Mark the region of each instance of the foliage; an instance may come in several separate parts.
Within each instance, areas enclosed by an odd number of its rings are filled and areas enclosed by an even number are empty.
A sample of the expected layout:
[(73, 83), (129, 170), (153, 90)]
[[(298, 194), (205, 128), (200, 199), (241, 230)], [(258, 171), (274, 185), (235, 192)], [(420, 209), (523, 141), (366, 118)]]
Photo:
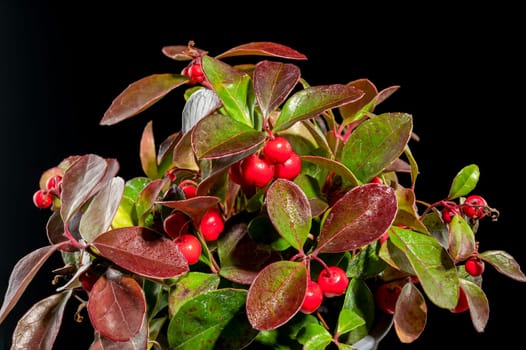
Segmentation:
[[(464, 268), (464, 261), (474, 256), (494, 267), (501, 274), (524, 283), (526, 278), (515, 259), (503, 250), (478, 251), (477, 231), (482, 220), (497, 220), (499, 211), (487, 205), (471, 209), (479, 216), (468, 215), (466, 197), (474, 192), (480, 176), (477, 164), (466, 165), (452, 180), (449, 193), (431, 204), (417, 199), (414, 188), (420, 171), (410, 149), (413, 133), (413, 117), (407, 113), (375, 113), (375, 108), (397, 90), (397, 85), (380, 90), (366, 78), (344, 84), (310, 86), (293, 62), (307, 58), (292, 48), (271, 42), (255, 42), (241, 45), (214, 57), (190, 44), (163, 47), (164, 55), (186, 65), (179, 74), (152, 74), (127, 86), (102, 116), (101, 125), (115, 125), (141, 113), (176, 89), (183, 88), (186, 101), (182, 114), (182, 129), (156, 144), (151, 121), (146, 124), (140, 142), (140, 160), (144, 174), (127, 180), (118, 176), (119, 161), (92, 154), (70, 156), (42, 174), (38, 190), (53, 195), (46, 231), (50, 243), (20, 259), (12, 272), (0, 312), (2, 323), (48, 258), (57, 252), (63, 256), (64, 266), (56, 271), (66, 282), (52, 295), (35, 304), (19, 321), (13, 335), (13, 349), (52, 348), (61, 324), (66, 304), (82, 300), (78, 313), (87, 312), (95, 334), (90, 350), (107, 348), (134, 349), (247, 349), (257, 346), (272, 349), (353, 349), (364, 336), (386, 333), (393, 326), (402, 344), (413, 342), (425, 330), (428, 303), (453, 311), (461, 291), (466, 294), (473, 326), (482, 333), (489, 318), (489, 303), (483, 290), (482, 276), (470, 276)], [(234, 171), (243, 172), (244, 161), (256, 154), (262, 160), (264, 144), (277, 136), (286, 138), (301, 161), (301, 172), (290, 177), (274, 175), (268, 183), (259, 184), (234, 177)], [(300, 311), (309, 280), (315, 280), (327, 266), (340, 266), (350, 281), (343, 295), (327, 297), (313, 314)], [(188, 233), (197, 236), (202, 248), (198, 263), (189, 263), (178, 245), (178, 236)], [(383, 283), (399, 289), (393, 314), (381, 310), (375, 293)], [(211, 209), (218, 209), (224, 224), (217, 239), (205, 235), (204, 218)], [(228, 65), (230, 57), (259, 56), (257, 63)], [(195, 195), (183, 191), (183, 183), (197, 186)]]

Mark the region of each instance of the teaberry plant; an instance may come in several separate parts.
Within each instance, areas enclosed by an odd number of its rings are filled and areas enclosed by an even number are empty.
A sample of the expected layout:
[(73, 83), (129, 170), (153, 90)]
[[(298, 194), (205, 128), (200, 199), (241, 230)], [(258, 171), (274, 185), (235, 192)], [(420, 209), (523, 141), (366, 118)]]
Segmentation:
[[(505, 276), (524, 283), (526, 279), (517, 261), (503, 250), (479, 251), (477, 232), (484, 221), (497, 220), (498, 214), (475, 189), (480, 175), (478, 166), (471, 163), (458, 171), (447, 192), (428, 202), (416, 197), (415, 186), (420, 171), (409, 144), (415, 139), (412, 114), (398, 112), (376, 113), (376, 107), (397, 91), (398, 85), (379, 90), (369, 79), (359, 79), (345, 84), (309, 85), (294, 62), (307, 59), (301, 52), (274, 42), (250, 42), (213, 56), (191, 43), (164, 47), (162, 53), (175, 61), (178, 73), (153, 74), (130, 84), (115, 98), (100, 120), (101, 125), (111, 126), (139, 114), (176, 89), (184, 89), (185, 104), (182, 113), (182, 127), (157, 144), (151, 120), (146, 124), (139, 143), (142, 175), (126, 180), (118, 176), (119, 160), (88, 154), (71, 156), (42, 173), (33, 201), (37, 207), (51, 212), (46, 228), (49, 244), (26, 255), (14, 266), (0, 312), (2, 323), (51, 254), (60, 253), (65, 264), (53, 271), (56, 275), (56, 293), (36, 303), (18, 322), (12, 337), (12, 349), (51, 349), (56, 341), (68, 303), (78, 303), (77, 320), (90, 320), (95, 335), (88, 349), (324, 349), (363, 349), (375, 347), (386, 332), (395, 331), (402, 344), (414, 342), (424, 332), (430, 303), (453, 313), (469, 312), (475, 331), (483, 332), (489, 319), (490, 304), (483, 290), (482, 277), (486, 263)], [(230, 57), (255, 56), (256, 63), (228, 64)]]

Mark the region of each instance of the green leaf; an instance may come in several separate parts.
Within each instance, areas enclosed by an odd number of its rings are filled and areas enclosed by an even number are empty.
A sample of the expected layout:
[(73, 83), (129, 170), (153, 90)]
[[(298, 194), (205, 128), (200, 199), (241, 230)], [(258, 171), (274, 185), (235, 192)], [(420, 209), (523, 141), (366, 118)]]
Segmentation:
[(476, 243), (475, 242), (475, 236), (471, 227), (461, 215), (454, 215), (449, 225), (449, 253), (455, 263), (465, 260), (471, 256), (475, 250)]
[(343, 180), (355, 186), (362, 184), (360, 181), (346, 166), (339, 162), (331, 159), (319, 156), (311, 155), (303, 155), (299, 157), (304, 161), (312, 163), (320, 166), (342, 177)]
[(235, 289), (219, 289), (201, 294), (189, 300), (181, 306), (169, 323), (167, 333), (170, 349), (200, 350), (215, 349), (240, 349), (247, 344), (256, 336), (257, 332), (249, 327), (244, 310), (247, 290)]
[(412, 283), (406, 283), (403, 287), (401, 293), (398, 298), (396, 304), (394, 316), (394, 322), (395, 330), (399, 338), (402, 343), (410, 343), (417, 339), (423, 332), (427, 321), (427, 306), (424, 298), (419, 289)]
[(206, 55), (202, 56), (202, 68), (208, 80), (223, 103), (223, 106), (229, 116), (238, 122), (252, 127), (253, 125), (248, 104), (248, 94), (250, 79), (249, 75), (223, 62)]
[(395, 225), (401, 225), (406, 226), (416, 231), (424, 233), (429, 233), (427, 228), (421, 221), (417, 211), (416, 198), (414, 190), (407, 188), (400, 187), (395, 190), (396, 198), (397, 196), (398, 210), (397, 215), (394, 222)]
[(369, 119), (360, 124), (351, 134), (348, 140), (343, 147), (341, 157), (341, 162), (351, 170), (359, 180), (364, 183), (368, 182), (401, 155), (410, 139), (412, 131), (412, 116), (405, 113), (384, 113)]
[(489, 319), (489, 314), (490, 310), (489, 306), (489, 302), (483, 290), (477, 284), (472, 282), (465, 279), (460, 279), (460, 286), (464, 291), (466, 295), (468, 302), (470, 315), (473, 325), (477, 332), (484, 332), (485, 327)]
[(314, 117), (327, 110), (338, 107), (356, 100), (363, 96), (363, 92), (353, 87), (340, 84), (334, 84), (332, 85), (326, 85), (310, 87), (299, 91), (294, 94), (285, 102), (273, 128), (275, 132), (286, 129), (296, 122), (302, 120)]
[(113, 219), (111, 226), (115, 228), (134, 226), (138, 224), (135, 208), (135, 203), (141, 191), (147, 184), (151, 182), (151, 179), (144, 177), (137, 177), (129, 180), (125, 183), (123, 197), (122, 195), (121, 201)]
[(389, 241), (393, 243), (396, 247), (403, 251), (413, 268), (426, 294), (435, 305), (447, 309), (451, 309), (455, 307), (458, 299), (458, 279), (455, 264), (445, 249), (439, 244), (437, 240), (428, 235), (393, 226), (389, 232)]
[(120, 93), (112, 102), (111, 106), (108, 108), (100, 122), (100, 125), (112, 125), (134, 116), (147, 109), (158, 101), (175, 88), (186, 83), (189, 79), (188, 77), (176, 74), (154, 74), (143, 78), (131, 84)]
[(342, 308), (342, 310), (349, 310), (362, 318), (365, 322), (363, 325), (352, 328), (349, 333), (347, 338), (348, 338), (346, 343), (354, 343), (368, 334), (375, 318), (375, 307), (374, 296), (364, 280), (357, 278), (351, 278), (345, 296)]
[(298, 262), (283, 260), (268, 265), (258, 273), (248, 291), (246, 304), (247, 316), (252, 327), (258, 330), (271, 330), (279, 327), (291, 319), (299, 310), (303, 301), (306, 292), (308, 276), (305, 264)]
[(25, 350), (29, 349), (52, 350), (54, 347), (55, 340), (60, 329), (66, 305), (72, 294), (71, 289), (63, 292), (52, 295), (34, 304), (18, 321), (12, 336), (12, 345), (11, 350)]
[(159, 177), (157, 162), (155, 139), (153, 133), (153, 122), (149, 121), (146, 125), (141, 136), (139, 156), (140, 158), (142, 169), (148, 178), (154, 179)]
[(472, 191), (476, 186), (479, 180), (480, 174), (479, 168), (476, 164), (472, 164), (465, 167), (459, 171), (453, 180), (452, 184), (449, 191), (448, 198), (449, 200), (461, 197), (466, 195)]
[(297, 338), (299, 343), (303, 345), (303, 350), (315, 350), (324, 349), (330, 344), (332, 340), (332, 336), (323, 326), (319, 324), (310, 323), (300, 330)]
[(339, 314), (337, 328), (336, 332), (340, 335), (347, 333), (358, 327), (365, 325), (365, 320), (359, 314), (352, 310), (346, 308), (342, 308)]
[(288, 243), (299, 251), (303, 251), (303, 246), (310, 232), (312, 218), (310, 204), (306, 196), (299, 186), (290, 180), (282, 179), (277, 179), (267, 188), (266, 201), (266, 208), (270, 219), (278, 232)]
[(178, 278), (176, 282), (175, 287), (170, 290), (169, 297), (169, 308), (170, 316), (173, 317), (178, 311), (182, 305), (190, 299), (218, 288), (220, 280), (219, 276), (215, 274), (206, 273), (194, 271), (191, 271), (186, 274)]
[(364, 279), (373, 277), (377, 275), (385, 269), (386, 263), (378, 256), (377, 249), (378, 243), (374, 243), (370, 244), (360, 250), (358, 254), (354, 254), (347, 267), (346, 271), (348, 276), (353, 277), (360, 278)]
[(397, 211), (397, 200), (393, 189), (389, 186), (381, 184), (370, 183), (355, 187), (347, 192), (333, 205), (324, 222), (318, 238), (316, 252), (333, 253), (349, 251), (363, 247), (377, 240), (386, 232), (393, 222)]
[(478, 254), (479, 258), (487, 262), (493, 266), (497, 271), (515, 280), (522, 282), (526, 282), (526, 276), (521, 270), (520, 266), (516, 260), (508, 253), (504, 251), (500, 250), (489, 250)]
[(228, 116), (219, 114), (212, 114), (200, 120), (196, 125), (191, 135), (191, 143), (196, 155), (200, 159), (213, 159), (233, 155), (244, 152), (257, 147), (262, 144), (265, 139), (265, 133), (255, 130), (250, 126), (235, 120)]

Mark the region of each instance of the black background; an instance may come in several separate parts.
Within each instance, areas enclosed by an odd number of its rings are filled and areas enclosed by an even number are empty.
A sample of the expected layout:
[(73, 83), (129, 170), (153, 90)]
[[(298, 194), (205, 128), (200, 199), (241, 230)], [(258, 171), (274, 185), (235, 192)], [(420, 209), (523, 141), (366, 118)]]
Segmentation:
[[(24, 255), (46, 244), (45, 223), (49, 213), (34, 208), (31, 199), (41, 173), (69, 155), (91, 153), (119, 159), (121, 166), (120, 175), (127, 178), (141, 174), (138, 152), (139, 139), (146, 121), (152, 120), (157, 141), (179, 128), (182, 96), (175, 92), (144, 113), (115, 126), (100, 126), (98, 122), (113, 99), (130, 83), (153, 73), (178, 73), (183, 65), (164, 56), (160, 49), (167, 45), (183, 45), (191, 40), (214, 55), (240, 44), (255, 41), (275, 41), (289, 46), (305, 54), (309, 61), (299, 63), (304, 78), (312, 85), (347, 82), (360, 78), (369, 78), (380, 89), (399, 84), (401, 88), (380, 107), (382, 111), (410, 112), (414, 118), (414, 130), (422, 140), (411, 146), (421, 171), (416, 188), (417, 197), (427, 201), (434, 201), (446, 196), (452, 178), (463, 166), (474, 163), (480, 166), (481, 176), (476, 192), (485, 196), (491, 206), (501, 210), (498, 222), (483, 221), (477, 237), (481, 241), (480, 250), (495, 249), (505, 250), (526, 266), (522, 223), (524, 190), (522, 183), (523, 144), (524, 138), (521, 123), (524, 112), (522, 102), (524, 74), (521, 30), (518, 20), (519, 10), (504, 5), (461, 9), (441, 3), (418, 7), (382, 6), (376, 3), (366, 6), (350, 2), (343, 7), (326, 2), (285, 7), (267, 2), (253, 3), (227, 9), (225, 4), (185, 3), (171, 6), (129, 5), (124, 2), (119, 6), (74, 4), (61, 6), (35, 1), (2, 0), (0, 5), (0, 114), (2, 179), (0, 265), (0, 290), (3, 296), (12, 266)], [(522, 337), (526, 284), (512, 280), (487, 265), (483, 287), (490, 301), (490, 319), (484, 333), (475, 332), (468, 314), (454, 315), (431, 306), (424, 334), (412, 344), (400, 345), (393, 331), (382, 345), (391, 349), (463, 348), (467, 344), (480, 348), (512, 348)], [(0, 350), (9, 348), (11, 334), (19, 318), (35, 302), (53, 293), (51, 269), (61, 266), (58, 257), (53, 257), (40, 271), (0, 329)], [(73, 306), (66, 314), (56, 345), (57, 349), (86, 349), (91, 339), (90, 331), (73, 321)]]

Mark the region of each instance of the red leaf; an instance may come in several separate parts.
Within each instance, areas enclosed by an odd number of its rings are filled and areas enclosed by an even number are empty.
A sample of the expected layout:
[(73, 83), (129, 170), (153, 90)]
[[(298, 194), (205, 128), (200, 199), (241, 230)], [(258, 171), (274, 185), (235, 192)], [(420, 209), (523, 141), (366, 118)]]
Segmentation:
[(149, 330), (147, 318), (145, 316), (143, 324), (140, 331), (134, 336), (126, 342), (116, 342), (101, 336), (99, 332), (95, 334), (95, 338), (89, 349), (90, 350), (144, 350), (148, 349), (148, 335)]
[(50, 246), (45, 246), (31, 252), (18, 261), (12, 271), (8, 282), (8, 286), (5, 294), (2, 306), (0, 310), (0, 324), (2, 323), (8, 314), (16, 304), (27, 287), (41, 267), (47, 260), (61, 245), (52, 245)]
[(154, 74), (143, 78), (131, 84), (116, 97), (100, 121), (100, 125), (112, 125), (136, 115), (148, 108), (178, 86), (182, 85), (188, 81), (187, 77), (175, 74), (165, 73), (167, 74)]
[(89, 317), (94, 328), (104, 337), (112, 341), (122, 342), (128, 341), (133, 337), (138, 334), (142, 327), (146, 313), (146, 301), (141, 286), (135, 279), (123, 275), (116, 270), (108, 269), (105, 276), (101, 276), (93, 286), (88, 303), (87, 309)]
[(251, 55), (268, 56), (299, 60), (306, 60), (307, 58), (305, 55), (289, 47), (285, 46), (281, 44), (270, 42), (253, 42), (251, 43), (243, 44), (233, 48), (215, 57), (218, 59), (221, 59), (227, 57), (247, 55)]
[(394, 190), (389, 186), (380, 184), (371, 183), (355, 187), (349, 191), (334, 204), (324, 223), (318, 239), (318, 246), (315, 252), (331, 253), (344, 252), (360, 248), (377, 240), (386, 232), (393, 222), (398, 209), (397, 200)]
[(12, 345), (11, 350), (25, 350), (29, 349), (50, 350), (52, 349), (61, 325), (66, 304), (72, 293), (70, 290), (64, 292), (52, 295), (38, 302), (32, 306), (18, 322), (15, 330), (13, 334)]
[(189, 268), (185, 258), (178, 248), (176, 243), (172, 240), (162, 236), (147, 228), (143, 227), (123, 227), (106, 232), (97, 237), (92, 243), (102, 256), (112, 261), (119, 266), (132, 272), (145, 277), (164, 279), (178, 276), (187, 272)]
[(213, 196), (199, 196), (191, 198), (182, 200), (168, 201), (157, 201), (156, 203), (167, 207), (181, 211), (190, 217), (191, 217), (194, 223), (198, 223), (201, 219), (205, 212), (209, 209), (215, 206), (220, 202), (220, 198)]

